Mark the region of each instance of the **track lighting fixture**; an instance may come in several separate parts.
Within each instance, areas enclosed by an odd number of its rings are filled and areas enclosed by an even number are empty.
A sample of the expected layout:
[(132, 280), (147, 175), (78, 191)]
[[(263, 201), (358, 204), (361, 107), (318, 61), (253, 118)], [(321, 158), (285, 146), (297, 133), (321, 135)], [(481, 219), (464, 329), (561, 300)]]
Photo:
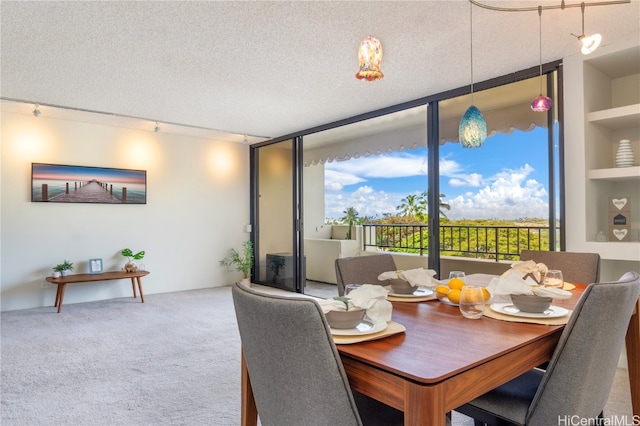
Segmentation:
[(158, 133), (160, 131), (160, 127), (158, 122), (156, 120), (155, 125), (154, 132)]
[(41, 111), (39, 109), (39, 104), (35, 104), (35, 108), (32, 113), (33, 113), (34, 116), (37, 117), (41, 114)]
[(571, 34), (576, 37), (582, 44), (582, 48), (581, 50), (582, 54), (587, 55), (591, 53), (596, 50), (599, 46), (602, 40), (602, 36), (597, 33), (590, 36), (587, 36), (584, 31), (584, 18), (585, 4), (583, 1), (581, 4), (582, 27), (582, 31), (581, 35)]

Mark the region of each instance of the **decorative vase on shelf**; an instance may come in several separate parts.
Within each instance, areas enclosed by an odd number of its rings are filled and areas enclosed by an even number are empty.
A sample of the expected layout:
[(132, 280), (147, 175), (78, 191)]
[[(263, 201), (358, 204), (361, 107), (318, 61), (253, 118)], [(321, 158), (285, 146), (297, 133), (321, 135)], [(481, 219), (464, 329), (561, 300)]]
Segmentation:
[(634, 155), (630, 143), (630, 139), (622, 139), (619, 143), (615, 159), (616, 167), (632, 167), (634, 164)]

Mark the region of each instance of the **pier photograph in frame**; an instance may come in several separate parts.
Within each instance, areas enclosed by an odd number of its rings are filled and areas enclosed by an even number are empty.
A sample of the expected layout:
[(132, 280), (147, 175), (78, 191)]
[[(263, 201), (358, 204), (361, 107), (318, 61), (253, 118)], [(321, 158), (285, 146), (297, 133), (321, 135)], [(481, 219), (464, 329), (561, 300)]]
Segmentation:
[(140, 170), (50, 164), (32, 163), (32, 169), (31, 202), (38, 202), (126, 204), (146, 204), (146, 171)]

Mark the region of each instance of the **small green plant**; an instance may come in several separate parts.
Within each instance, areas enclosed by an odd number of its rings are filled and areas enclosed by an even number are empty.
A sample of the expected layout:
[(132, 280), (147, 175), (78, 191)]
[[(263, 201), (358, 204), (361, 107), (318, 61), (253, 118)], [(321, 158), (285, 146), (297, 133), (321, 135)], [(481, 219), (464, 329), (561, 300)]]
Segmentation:
[(65, 268), (64, 264), (61, 263), (52, 268), (54, 271), (61, 272), (64, 270), (65, 270)]
[(230, 251), (230, 256), (219, 261), (220, 265), (228, 267), (232, 267), (237, 271), (242, 272), (245, 279), (249, 279), (250, 272), (253, 265), (253, 246), (252, 241), (248, 240), (243, 243), (243, 249), (241, 253), (232, 248)]
[(128, 258), (129, 262), (131, 262), (135, 260), (140, 260), (144, 258), (145, 252), (146, 251), (140, 251), (134, 254), (129, 248), (126, 248), (120, 253), (124, 256)]
[(348, 297), (342, 296), (334, 296), (333, 299), (344, 303), (346, 307), (345, 311), (349, 311), (349, 306), (350, 300)]

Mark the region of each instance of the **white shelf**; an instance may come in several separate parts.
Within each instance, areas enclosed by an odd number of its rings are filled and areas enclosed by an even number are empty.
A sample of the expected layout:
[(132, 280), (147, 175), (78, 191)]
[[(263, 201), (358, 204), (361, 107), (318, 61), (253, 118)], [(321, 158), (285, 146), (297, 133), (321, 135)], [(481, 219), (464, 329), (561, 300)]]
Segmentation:
[(598, 180), (607, 180), (617, 182), (631, 181), (636, 180), (640, 180), (640, 166), (635, 166), (631, 167), (612, 168), (602, 169), (594, 169), (588, 171), (588, 175), (589, 179)]
[(602, 259), (607, 260), (634, 261), (639, 261), (640, 255), (640, 242), (635, 241), (633, 242), (599, 242), (589, 241), (585, 243), (584, 251), (590, 252), (599, 253)]
[(640, 103), (631, 105), (603, 110), (591, 112), (587, 114), (587, 120), (592, 123), (601, 125), (614, 130), (640, 127)]

